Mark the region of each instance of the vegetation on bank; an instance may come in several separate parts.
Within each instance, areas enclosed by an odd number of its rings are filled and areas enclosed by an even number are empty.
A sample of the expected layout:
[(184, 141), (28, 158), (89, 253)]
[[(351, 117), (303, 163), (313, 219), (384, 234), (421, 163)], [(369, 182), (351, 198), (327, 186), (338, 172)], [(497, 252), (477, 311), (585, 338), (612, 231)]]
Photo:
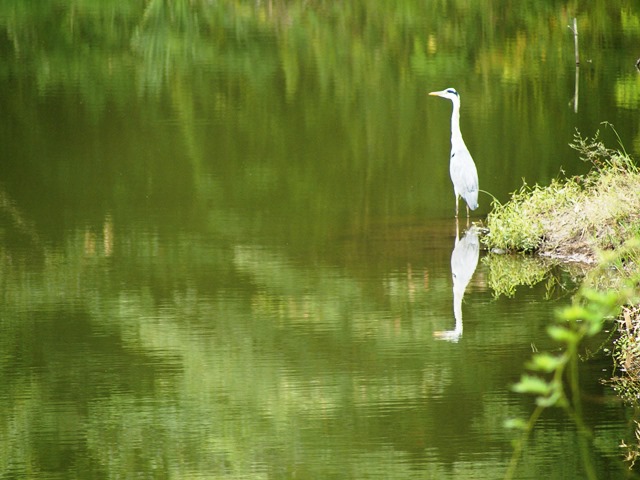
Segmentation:
[[(489, 267), (491, 286), (497, 294), (513, 295), (516, 285), (532, 285), (547, 278), (552, 267), (561, 263), (576, 278), (582, 278), (585, 286), (599, 290), (619, 290), (640, 280), (640, 169), (622, 147), (618, 150), (607, 148), (599, 138), (599, 133), (589, 140), (576, 133), (571, 147), (578, 151), (582, 159), (593, 167), (586, 175), (553, 180), (547, 187), (523, 185), (504, 205), (495, 199), (492, 211), (486, 218), (487, 233), (481, 239), (489, 250), (495, 253), (514, 253), (537, 254), (524, 257), (526, 268), (522, 269), (522, 259), (517, 259), (518, 268), (509, 267), (514, 259), (509, 255), (491, 255), (484, 260)], [(548, 290), (554, 286), (550, 281)]]
[(601, 252), (615, 251), (630, 239), (640, 235), (640, 172), (626, 151), (607, 149), (597, 136), (586, 140), (578, 132), (571, 146), (578, 151), (584, 161), (591, 163), (593, 167), (587, 175), (555, 180), (547, 187), (524, 185), (520, 190), (514, 193), (510, 201), (504, 204), (494, 201), (494, 208), (487, 218), (488, 233), (483, 240), (490, 249), (505, 251), (535, 252), (543, 256), (587, 263), (596, 263)]
[[(510, 426), (522, 429), (523, 435), (516, 445), (513, 458), (505, 478), (512, 478), (526, 439), (544, 409), (553, 406), (565, 409), (581, 433), (584, 443), (590, 438), (590, 433), (582, 421), (577, 362), (580, 355), (580, 346), (584, 340), (599, 333), (607, 322), (615, 322), (619, 332), (612, 355), (616, 368), (616, 376), (609, 381), (624, 401), (636, 406), (640, 405), (640, 345), (638, 338), (640, 325), (640, 171), (622, 145), (620, 150), (607, 149), (597, 135), (587, 140), (577, 133), (571, 146), (593, 167), (588, 175), (556, 180), (546, 187), (524, 185), (505, 205), (494, 201), (494, 209), (487, 218), (488, 233), (482, 238), (485, 245), (494, 252), (523, 252), (588, 265), (582, 285), (574, 297), (573, 304), (558, 313), (557, 322), (548, 328), (549, 335), (563, 346), (561, 354), (535, 353), (526, 367), (529, 372), (514, 387), (514, 391), (536, 395), (537, 406), (529, 419), (511, 421)], [(640, 422), (636, 421), (636, 439), (628, 445), (623, 441), (621, 445), (631, 466), (640, 458)], [(583, 461), (588, 478), (595, 478), (591, 461), (586, 452)]]

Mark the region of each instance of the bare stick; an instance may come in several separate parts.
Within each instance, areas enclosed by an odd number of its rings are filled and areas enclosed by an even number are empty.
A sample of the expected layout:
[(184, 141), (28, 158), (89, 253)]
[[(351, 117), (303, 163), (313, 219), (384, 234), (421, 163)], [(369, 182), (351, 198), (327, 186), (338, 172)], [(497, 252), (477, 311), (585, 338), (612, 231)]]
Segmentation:
[(579, 66), (580, 62), (579, 58), (578, 35), (577, 19), (575, 16), (573, 19), (573, 26), (569, 25), (568, 24), (568, 28), (573, 32), (574, 39), (575, 60), (576, 64), (575, 87), (573, 103), (575, 113), (579, 112), (578, 111), (578, 103), (579, 95), (578, 97), (579, 87)]
[(578, 34), (577, 19), (575, 16), (573, 19), (573, 26), (569, 25), (568, 28), (573, 32), (574, 38), (575, 62), (577, 66), (580, 64), (579, 55), (578, 38)]
[(573, 103), (574, 109), (574, 113), (578, 113), (579, 91), (579, 71), (580, 67), (577, 63), (576, 65), (575, 76), (575, 83), (574, 98)]

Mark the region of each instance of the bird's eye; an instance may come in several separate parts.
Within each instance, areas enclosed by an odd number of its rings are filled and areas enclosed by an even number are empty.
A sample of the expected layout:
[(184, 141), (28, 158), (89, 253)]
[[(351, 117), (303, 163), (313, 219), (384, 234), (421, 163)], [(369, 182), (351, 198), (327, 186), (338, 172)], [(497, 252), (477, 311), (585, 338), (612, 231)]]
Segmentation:
[(458, 92), (454, 89), (448, 89), (447, 92), (448, 93), (456, 95), (458, 95)]

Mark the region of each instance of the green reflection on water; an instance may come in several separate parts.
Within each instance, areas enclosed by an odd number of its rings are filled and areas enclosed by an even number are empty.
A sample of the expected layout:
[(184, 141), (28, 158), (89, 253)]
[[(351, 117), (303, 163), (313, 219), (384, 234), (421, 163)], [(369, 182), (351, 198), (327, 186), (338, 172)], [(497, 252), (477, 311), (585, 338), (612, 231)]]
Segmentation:
[[(506, 393), (536, 338), (539, 343), (550, 312), (540, 287), (512, 303), (491, 297), (484, 269), (479, 268), (464, 295), (465, 332), (458, 346), (433, 340), (433, 331), (449, 329), (454, 321), (450, 259), (454, 243), (453, 224), (434, 220), (451, 216), (453, 201), (447, 166), (449, 109), (427, 101), (426, 92), (454, 84), (463, 95), (462, 129), (478, 164), (482, 187), (503, 198), (525, 178), (542, 183), (560, 170), (579, 171), (566, 146), (576, 125), (588, 133), (603, 119), (612, 121), (623, 138), (637, 135), (637, 119), (624, 110), (634, 99), (608, 79), (625, 58), (607, 44), (634, 45), (634, 3), (600, 1), (578, 18), (592, 27), (583, 44), (599, 67), (582, 73), (583, 111), (577, 118), (567, 103), (573, 96), (572, 48), (565, 28), (568, 2), (532, 3), (513, 9), (508, 2), (444, 4), (440, 2), (198, 2), (51, 2), (35, 5), (12, 1), (0, 4), (1, 104), (0, 260), (2, 293), (0, 468), (6, 478), (129, 478), (137, 475), (164, 478), (418, 478), (500, 477), (511, 449), (501, 420), (529, 409)], [(562, 455), (562, 465), (579, 473), (572, 437), (560, 420), (548, 427), (522, 468), (536, 478)], [(596, 413), (605, 457), (617, 448), (618, 430), (607, 428), (620, 414), (613, 407)]]

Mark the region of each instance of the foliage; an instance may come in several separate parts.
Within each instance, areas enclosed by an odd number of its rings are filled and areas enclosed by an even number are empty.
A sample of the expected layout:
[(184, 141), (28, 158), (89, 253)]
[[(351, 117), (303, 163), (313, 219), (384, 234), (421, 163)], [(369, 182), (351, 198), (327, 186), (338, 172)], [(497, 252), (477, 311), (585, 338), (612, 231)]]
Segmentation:
[[(634, 270), (632, 274), (626, 274), (624, 282), (617, 290), (599, 291), (583, 283), (572, 305), (559, 311), (556, 322), (547, 329), (548, 335), (562, 346), (562, 353), (553, 355), (545, 352), (536, 353), (525, 367), (532, 373), (523, 375), (520, 381), (513, 386), (515, 392), (535, 395), (536, 399), (536, 407), (527, 421), (516, 419), (508, 422), (506, 426), (522, 429), (522, 436), (515, 444), (514, 453), (505, 478), (514, 478), (518, 460), (526, 443), (527, 438), (545, 408), (560, 407), (566, 411), (577, 427), (581, 435), (584, 468), (589, 478), (595, 478), (586, 449), (586, 443), (592, 435), (583, 422), (578, 373), (579, 349), (584, 340), (599, 334), (606, 322), (617, 318), (623, 312), (622, 319), (617, 321), (630, 328), (631, 323), (628, 305), (637, 305), (631, 309), (637, 313), (637, 306), (640, 299), (637, 285), (640, 280), (640, 272)], [(601, 273), (615, 267), (622, 259), (640, 256), (640, 239), (632, 239), (616, 252), (603, 259), (594, 269), (594, 273)], [(636, 324), (630, 331), (632, 338), (623, 336), (619, 343), (627, 345), (626, 350), (619, 350), (614, 357), (624, 365), (640, 369), (640, 362), (635, 344), (635, 331), (640, 327)], [(636, 448), (628, 448), (628, 460), (635, 460), (634, 450), (640, 452), (640, 445)], [(640, 390), (636, 383), (632, 389), (636, 392)], [(636, 322), (640, 322), (640, 318), (636, 315)]]
[[(640, 320), (640, 304), (625, 305), (622, 310), (622, 314), (618, 320), (618, 328), (619, 336), (614, 345), (613, 356), (616, 363), (616, 375), (604, 382), (612, 387), (624, 402), (635, 407), (640, 404)], [(629, 468), (632, 468), (640, 457), (640, 422), (633, 420), (636, 426), (633, 440), (628, 442), (622, 441), (620, 447), (625, 449), (625, 459), (629, 464)]]
[(616, 370), (620, 372), (610, 380), (611, 385), (625, 401), (630, 404), (637, 405), (640, 400), (640, 384), (637, 382), (640, 377), (640, 305), (630, 305), (623, 308), (621, 317), (618, 321), (618, 328), (619, 336), (615, 343), (613, 357), (616, 363)]
[(622, 146), (622, 151), (606, 148), (596, 135), (591, 139), (585, 139), (577, 132), (571, 147), (580, 153), (582, 159), (592, 165), (592, 170), (585, 176), (553, 180), (549, 186), (523, 187), (512, 195), (511, 200), (504, 205), (494, 201), (494, 208), (487, 218), (487, 225), (490, 231), (484, 240), (489, 247), (513, 251), (539, 252), (545, 255), (590, 262), (595, 261), (596, 251), (617, 249), (629, 238), (640, 232), (640, 172)]
[[(537, 406), (528, 421), (512, 421), (509, 426), (521, 428), (524, 432), (516, 447), (506, 478), (512, 478), (526, 439), (544, 409), (553, 406), (564, 408), (582, 433), (582, 450), (586, 451), (586, 441), (590, 434), (582, 422), (578, 372), (578, 348), (583, 340), (600, 332), (604, 321), (617, 315), (622, 305), (634, 299), (634, 289), (640, 275), (640, 259), (638, 245), (640, 194), (640, 178), (637, 168), (620, 144), (622, 151), (607, 149), (597, 136), (586, 140), (577, 133), (571, 146), (593, 167), (588, 176), (555, 181), (548, 187), (520, 191), (513, 195), (511, 203), (506, 206), (498, 205), (488, 220), (489, 228), (497, 228), (488, 242), (498, 242), (501, 247), (528, 251), (537, 250), (545, 253), (560, 251), (564, 255), (582, 253), (587, 247), (590, 257), (596, 257), (596, 251), (601, 252), (598, 266), (590, 272), (573, 305), (558, 313), (558, 323), (549, 327), (548, 335), (563, 346), (563, 353), (558, 355), (544, 353), (536, 354), (526, 367), (535, 375), (526, 374), (514, 387), (515, 392), (535, 394)], [(617, 360), (626, 365), (635, 354), (635, 333), (631, 332), (618, 341)], [(637, 384), (625, 380), (617, 381), (617, 386), (627, 392), (639, 392)], [(622, 443), (628, 450), (627, 460), (634, 462), (640, 449)], [(582, 457), (588, 478), (595, 478), (587, 453)], [(533, 226), (517, 220), (524, 215), (529, 215)], [(607, 291), (596, 290), (594, 286), (615, 288)], [(508, 230), (514, 224), (516, 234)], [(615, 284), (605, 279), (615, 278)]]
[(504, 204), (494, 201), (492, 211), (487, 217), (488, 235), (484, 237), (486, 244), (492, 248), (510, 251), (519, 251), (530, 253), (538, 250), (543, 242), (546, 231), (544, 217), (557, 208), (562, 208), (573, 201), (578, 194), (580, 190), (576, 182), (555, 180), (549, 186), (545, 187), (538, 186), (530, 187), (524, 184), (519, 191), (513, 193), (510, 201)]
[(588, 478), (596, 479), (587, 450), (586, 443), (591, 434), (583, 423), (578, 372), (579, 348), (584, 340), (600, 332), (606, 320), (616, 316), (620, 309), (620, 304), (627, 300), (629, 292), (600, 292), (586, 288), (581, 291), (573, 305), (558, 312), (556, 323), (548, 327), (548, 335), (561, 345), (563, 350), (561, 354), (536, 353), (525, 367), (533, 374), (524, 374), (519, 382), (512, 387), (515, 392), (534, 395), (536, 399), (536, 407), (527, 421), (513, 419), (506, 424), (510, 427), (523, 430), (521, 438), (515, 442), (514, 453), (505, 478), (510, 479), (514, 477), (520, 455), (525, 446), (527, 438), (543, 411), (550, 407), (559, 407), (564, 409), (578, 427), (581, 437), (584, 468)]
[(625, 459), (629, 464), (629, 469), (632, 469), (640, 456), (640, 422), (634, 421), (635, 426), (634, 437), (634, 442), (629, 446), (623, 439), (620, 444), (620, 447), (626, 450), (625, 455)]

